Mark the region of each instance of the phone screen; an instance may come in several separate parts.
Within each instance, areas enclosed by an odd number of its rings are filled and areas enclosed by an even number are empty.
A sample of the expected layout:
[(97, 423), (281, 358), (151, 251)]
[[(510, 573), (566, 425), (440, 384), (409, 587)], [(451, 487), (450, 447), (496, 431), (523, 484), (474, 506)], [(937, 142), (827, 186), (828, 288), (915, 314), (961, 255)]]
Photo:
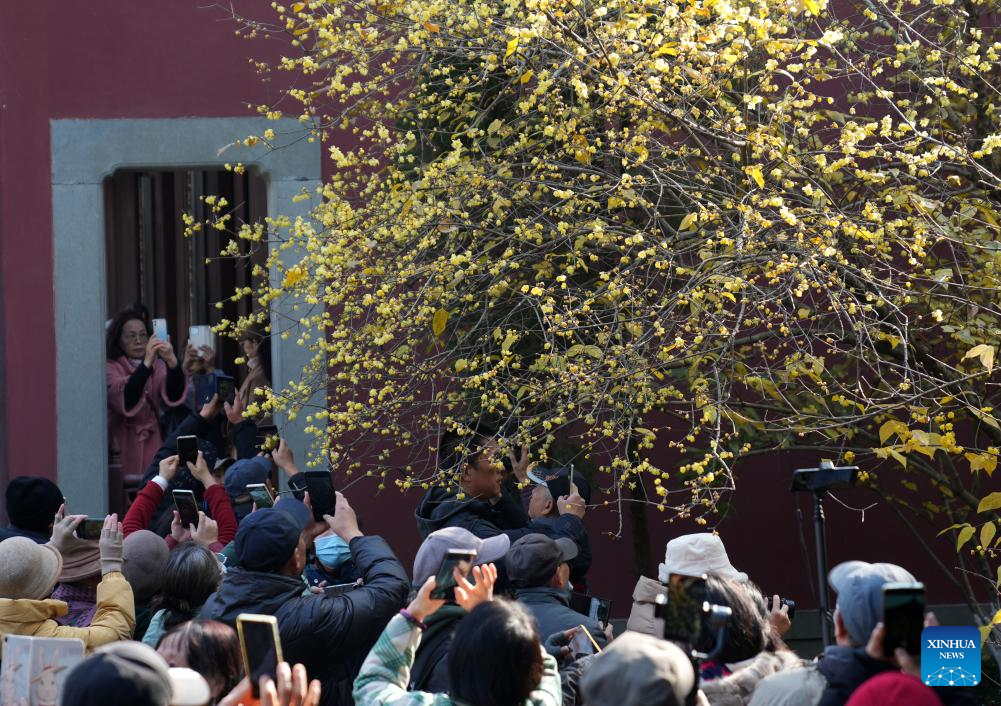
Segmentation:
[(193, 491), (187, 490), (173, 490), (172, 494), (175, 506), (179, 513), (181, 522), (184, 527), (197, 526), (198, 520), (198, 508), (195, 500)]
[(181, 468), (186, 468), (187, 462), (196, 463), (198, 454), (198, 438), (195, 436), (178, 436), (176, 440), (176, 446)]
[(276, 619), (271, 616), (244, 615), (237, 616), (237, 624), (245, 670), (250, 680), (254, 697), (259, 697), (259, 681), (262, 676), (275, 677), (278, 664), (283, 660)]
[(169, 337), (166, 319), (156, 318), (152, 320), (153, 328), (153, 335), (160, 340), (165, 342), (169, 340)]
[(587, 634), (586, 629), (582, 626), (578, 626), (577, 631), (571, 639), (570, 644), (571, 653), (575, 656), (584, 655), (592, 655), (596, 653), (593, 645)]
[(436, 599), (455, 600), (454, 590), (457, 585), (453, 573), (457, 566), (463, 573), (468, 576), (476, 556), (476, 550), (450, 549), (446, 555), (435, 577), (435, 587), (429, 596)]
[(321, 523), (325, 514), (334, 516), (336, 498), (331, 474), (327, 471), (306, 471), (304, 475), (313, 511), (314, 519)]
[(701, 632), (703, 609), (706, 598), (706, 577), (696, 577), (671, 574), (665, 602), (660, 607), (660, 616), (664, 622), (664, 639), (684, 642), (688, 644), (695, 644)]
[(268, 488), (265, 484), (253, 484), (245, 486), (252, 500), (258, 509), (269, 508), (273, 507), (274, 503), (274, 499)]
[(209, 325), (194, 325), (189, 328), (189, 344), (198, 351), (200, 357), (204, 357), (200, 349), (206, 346), (214, 349), (214, 335)]
[(605, 625), (608, 624), (610, 616), (610, 601), (592, 597), (589, 612), (589, 616)]
[(898, 587), (886, 583), (883, 588), (883, 620), (885, 627), (885, 634), (883, 644), (884, 652), (890, 656), (897, 647), (902, 647), (911, 654), (920, 654), (921, 634), (924, 626), (925, 594), (923, 584), (908, 584)]
[(230, 377), (217, 374), (215, 378), (216, 382), (216, 392), (219, 396), (221, 402), (232, 404), (235, 400), (236, 390), (235, 381)]
[(352, 583), (348, 583), (332, 585), (324, 587), (324, 594), (328, 597), (335, 597), (349, 592), (359, 587), (357, 581)]
[(104, 519), (97, 519), (87, 518), (80, 523), (76, 529), (76, 536), (81, 539), (86, 540), (100, 540), (104, 522)]

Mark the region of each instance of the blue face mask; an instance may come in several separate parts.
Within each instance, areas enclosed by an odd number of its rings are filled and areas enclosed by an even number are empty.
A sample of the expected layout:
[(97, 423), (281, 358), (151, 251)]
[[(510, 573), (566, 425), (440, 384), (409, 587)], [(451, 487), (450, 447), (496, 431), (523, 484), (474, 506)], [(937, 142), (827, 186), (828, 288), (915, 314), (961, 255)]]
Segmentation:
[(317, 558), (324, 567), (330, 571), (336, 571), (351, 559), (351, 553), (348, 544), (337, 535), (329, 535), (331, 536), (319, 537), (314, 542), (314, 546)]

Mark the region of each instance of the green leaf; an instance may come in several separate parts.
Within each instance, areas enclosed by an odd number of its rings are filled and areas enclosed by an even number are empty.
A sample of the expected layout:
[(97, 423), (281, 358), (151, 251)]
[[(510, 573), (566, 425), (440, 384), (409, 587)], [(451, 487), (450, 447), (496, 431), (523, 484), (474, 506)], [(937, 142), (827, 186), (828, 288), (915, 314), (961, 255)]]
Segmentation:
[(957, 552), (973, 537), (975, 530), (974, 526), (968, 526), (961, 531), (957, 539), (957, 546), (956, 548)]
[(994, 492), (981, 499), (977, 512), (981, 513), (1001, 508), (1001, 492)]
[(432, 331), (435, 337), (441, 337), (445, 330), (449, 317), (448, 312), (442, 308), (440, 308), (434, 313), (432, 324)]

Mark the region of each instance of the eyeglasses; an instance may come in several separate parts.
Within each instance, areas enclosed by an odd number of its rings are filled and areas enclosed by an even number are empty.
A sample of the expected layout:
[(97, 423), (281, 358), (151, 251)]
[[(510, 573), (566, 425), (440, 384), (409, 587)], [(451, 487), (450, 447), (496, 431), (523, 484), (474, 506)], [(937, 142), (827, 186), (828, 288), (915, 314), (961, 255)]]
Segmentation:
[(123, 340), (130, 342), (135, 341), (146, 341), (149, 339), (149, 335), (145, 333), (135, 334), (123, 333), (122, 336)]

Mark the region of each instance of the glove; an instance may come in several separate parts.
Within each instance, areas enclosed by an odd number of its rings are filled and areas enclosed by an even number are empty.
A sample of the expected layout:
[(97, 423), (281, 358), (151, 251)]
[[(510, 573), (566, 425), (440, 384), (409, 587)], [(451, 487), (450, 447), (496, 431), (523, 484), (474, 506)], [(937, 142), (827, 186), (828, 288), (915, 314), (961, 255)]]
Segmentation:
[(562, 665), (566, 661), (568, 657), (572, 657), (572, 652), (569, 644), (576, 633), (578, 628), (572, 628), (568, 630), (555, 633), (548, 636), (543, 643), (543, 647), (547, 653), (557, 661), (558, 665)]
[(117, 515), (113, 514), (106, 517), (99, 544), (100, 561), (102, 576), (112, 572), (121, 572), (123, 567), (123, 534), (121, 524), (117, 520)]
[(50, 543), (64, 556), (75, 548), (86, 543), (75, 535), (76, 528), (85, 518), (85, 516), (74, 515), (64, 516), (64, 508), (60, 507), (59, 511), (55, 515)]

